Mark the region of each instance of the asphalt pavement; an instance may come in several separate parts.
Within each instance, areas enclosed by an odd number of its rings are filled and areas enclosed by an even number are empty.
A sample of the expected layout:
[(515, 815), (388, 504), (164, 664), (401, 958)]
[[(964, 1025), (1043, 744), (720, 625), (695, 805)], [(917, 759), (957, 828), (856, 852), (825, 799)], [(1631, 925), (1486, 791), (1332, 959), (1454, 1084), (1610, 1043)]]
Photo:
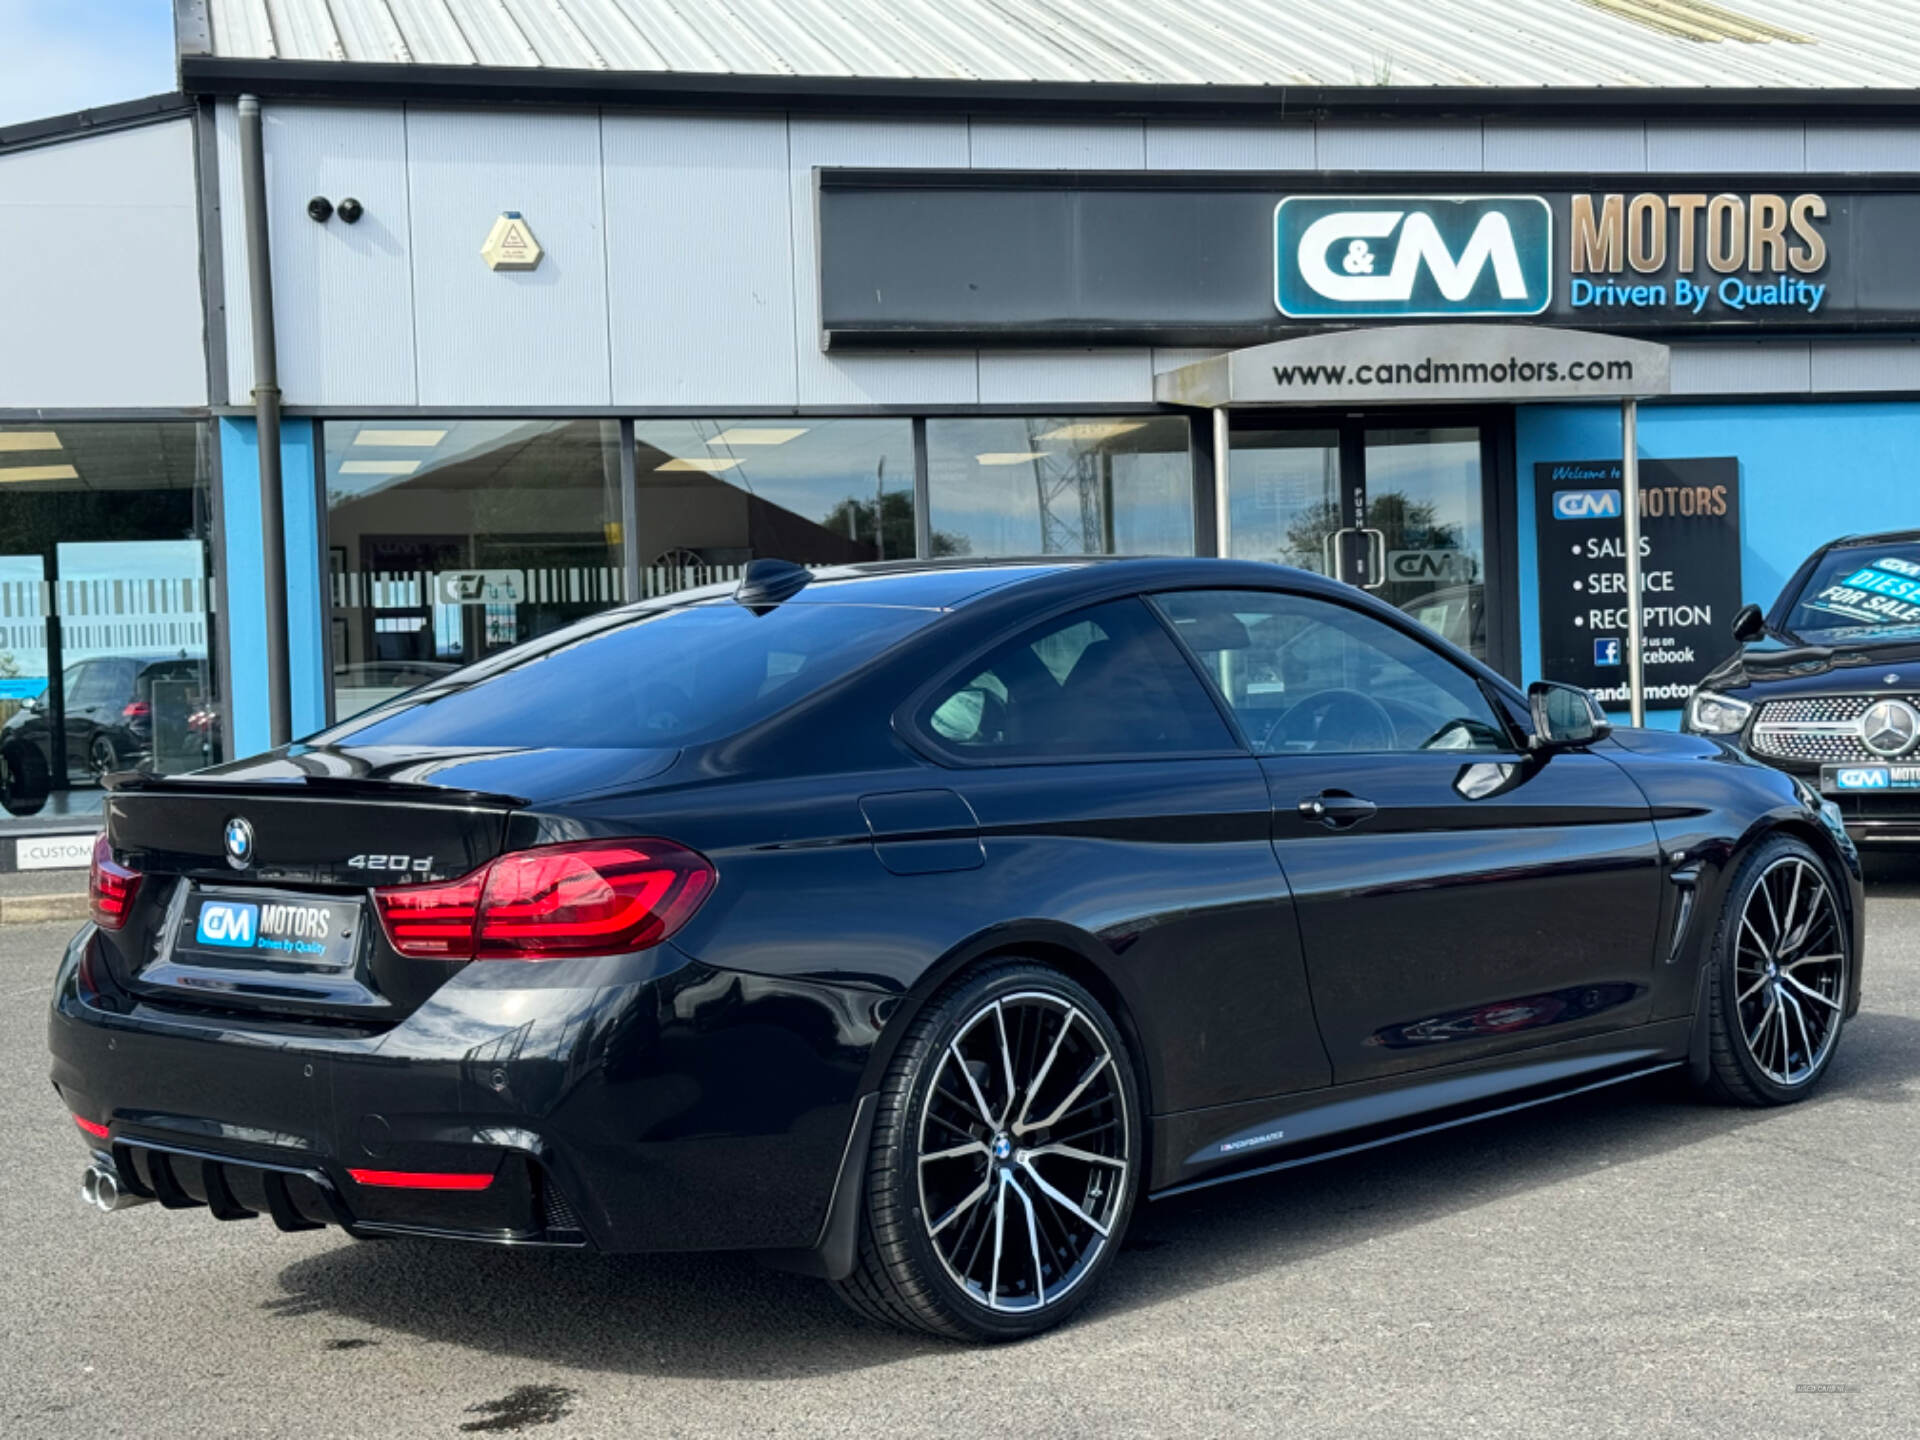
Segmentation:
[(49, 975), (71, 923), (0, 928), (0, 1405), (5, 1437), (416, 1437), (517, 1433), (541, 1439), (763, 1435), (1132, 1436), (1916, 1437), (1920, 1420), (1920, 884), (1882, 878), (1870, 899), (1865, 1004), (1816, 1098), (1766, 1114), (1703, 1106), (1654, 1084), (1497, 1120), (1358, 1157), (1145, 1207), (1100, 1295), (1064, 1330), (1013, 1348), (971, 1349), (878, 1330), (844, 1311), (824, 1286), (732, 1257), (624, 1257), (506, 1252), (427, 1242), (354, 1243), (333, 1232), (282, 1236), (265, 1220), (229, 1224), (149, 1206), (102, 1217), (74, 1198), (85, 1149), (45, 1081), (43, 1009)]

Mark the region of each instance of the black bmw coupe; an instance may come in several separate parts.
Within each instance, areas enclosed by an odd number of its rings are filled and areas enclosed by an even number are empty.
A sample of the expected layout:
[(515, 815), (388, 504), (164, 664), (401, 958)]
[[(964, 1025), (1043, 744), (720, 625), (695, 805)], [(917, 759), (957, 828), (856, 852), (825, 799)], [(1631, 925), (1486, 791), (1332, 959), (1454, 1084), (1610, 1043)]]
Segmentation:
[(800, 568), (756, 561), (743, 581), (616, 609), (443, 678), (286, 749), (188, 777), (117, 776), (92, 874), (93, 921), (67, 948), (51, 1007), (52, 1078), (88, 1150), (82, 1193), (103, 1211), (148, 1201), (280, 1226), (622, 1251), (744, 1249), (825, 1278), (866, 1315), (956, 1338), (1017, 1338), (1055, 1323), (1090, 1295), (1139, 1203), (1670, 1070), (1739, 1104), (1790, 1103), (1818, 1082), (1858, 1001), (1862, 947), (1858, 858), (1830, 808), (1801, 783), (1704, 738), (1609, 729), (1583, 691), (1542, 683), (1527, 694), (1362, 592), (1300, 572), (1228, 560), (1049, 561)]

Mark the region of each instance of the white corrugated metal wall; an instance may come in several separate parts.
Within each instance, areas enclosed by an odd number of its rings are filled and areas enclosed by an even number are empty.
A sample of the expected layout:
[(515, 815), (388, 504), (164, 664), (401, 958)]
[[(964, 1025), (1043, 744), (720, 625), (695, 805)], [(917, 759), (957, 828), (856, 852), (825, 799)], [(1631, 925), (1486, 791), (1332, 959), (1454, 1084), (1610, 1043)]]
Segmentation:
[[(1671, 171), (1768, 176), (1815, 170), (1864, 173), (1920, 169), (1920, 127), (1831, 123), (1688, 125), (1678, 122), (1215, 125), (931, 120), (268, 105), (267, 128), (276, 304), (287, 403), (359, 409), (605, 407), (619, 411), (1150, 402), (1152, 372), (1193, 358), (1194, 351), (977, 351), (830, 356), (819, 347), (811, 177), (814, 166), (1421, 170), (1442, 174)], [(1675, 352), (1675, 389), (1694, 394), (1920, 391), (1920, 346), (1784, 339), (1753, 345), (1680, 345)], [(230, 399), (244, 403), (252, 381), (232, 106), (219, 120)], [(494, 216), (519, 209), (548, 253), (536, 272), (489, 273), (477, 253)], [(308, 221), (306, 199), (352, 195), (367, 207), (358, 226)]]
[(192, 124), (182, 118), (0, 155), (0, 236), (4, 236), (5, 278), (0, 284), (5, 343), (0, 345), (0, 408), (175, 408), (207, 403)]

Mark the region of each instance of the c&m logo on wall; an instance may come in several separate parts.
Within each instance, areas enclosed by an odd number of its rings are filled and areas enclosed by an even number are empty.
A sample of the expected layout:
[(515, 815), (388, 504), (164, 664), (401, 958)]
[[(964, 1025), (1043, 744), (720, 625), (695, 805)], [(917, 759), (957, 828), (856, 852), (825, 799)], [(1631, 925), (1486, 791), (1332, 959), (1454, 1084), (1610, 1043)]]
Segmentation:
[(1476, 196), (1440, 197), (1299, 195), (1281, 199), (1275, 210), (1276, 256), (1275, 302), (1282, 314), (1298, 318), (1414, 318), (1533, 315), (1545, 312), (1551, 300), (1552, 218), (1547, 201), (1538, 196)]
[(1621, 491), (1609, 489), (1567, 490), (1553, 492), (1552, 508), (1555, 518), (1563, 520), (1575, 520), (1599, 518), (1618, 518), (1621, 514)]

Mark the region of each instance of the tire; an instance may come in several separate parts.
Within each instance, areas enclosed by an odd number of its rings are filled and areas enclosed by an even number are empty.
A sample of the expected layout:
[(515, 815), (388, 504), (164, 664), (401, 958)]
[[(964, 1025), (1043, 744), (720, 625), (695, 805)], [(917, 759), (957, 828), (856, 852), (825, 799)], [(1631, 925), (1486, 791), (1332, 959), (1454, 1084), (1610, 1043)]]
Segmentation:
[(97, 785), (105, 781), (106, 776), (122, 768), (122, 760), (119, 748), (110, 735), (100, 732), (95, 735), (89, 745), (88, 754), (88, 774)]
[(1708, 957), (1709, 1071), (1704, 1093), (1720, 1102), (1753, 1107), (1778, 1106), (1803, 1100), (1829, 1068), (1839, 1044), (1851, 970), (1853, 938), (1829, 869), (1807, 845), (1789, 836), (1776, 836), (1762, 843), (1741, 863), (1727, 892)]
[(1133, 1064), (1120, 1031), (1099, 1001), (1082, 986), (1049, 966), (1005, 959), (955, 979), (914, 1018), (882, 1082), (866, 1173), (855, 1269), (834, 1288), (858, 1313), (883, 1323), (961, 1340), (1006, 1342), (1050, 1329), (1084, 1303), (1117, 1253), (1136, 1198), (1143, 1159), (1141, 1106)]
[(16, 745), (8, 747), (0, 757), (0, 803), (10, 815), (23, 816), (36, 814), (44, 807), (50, 792), (48, 772), (44, 759), (32, 745)]

